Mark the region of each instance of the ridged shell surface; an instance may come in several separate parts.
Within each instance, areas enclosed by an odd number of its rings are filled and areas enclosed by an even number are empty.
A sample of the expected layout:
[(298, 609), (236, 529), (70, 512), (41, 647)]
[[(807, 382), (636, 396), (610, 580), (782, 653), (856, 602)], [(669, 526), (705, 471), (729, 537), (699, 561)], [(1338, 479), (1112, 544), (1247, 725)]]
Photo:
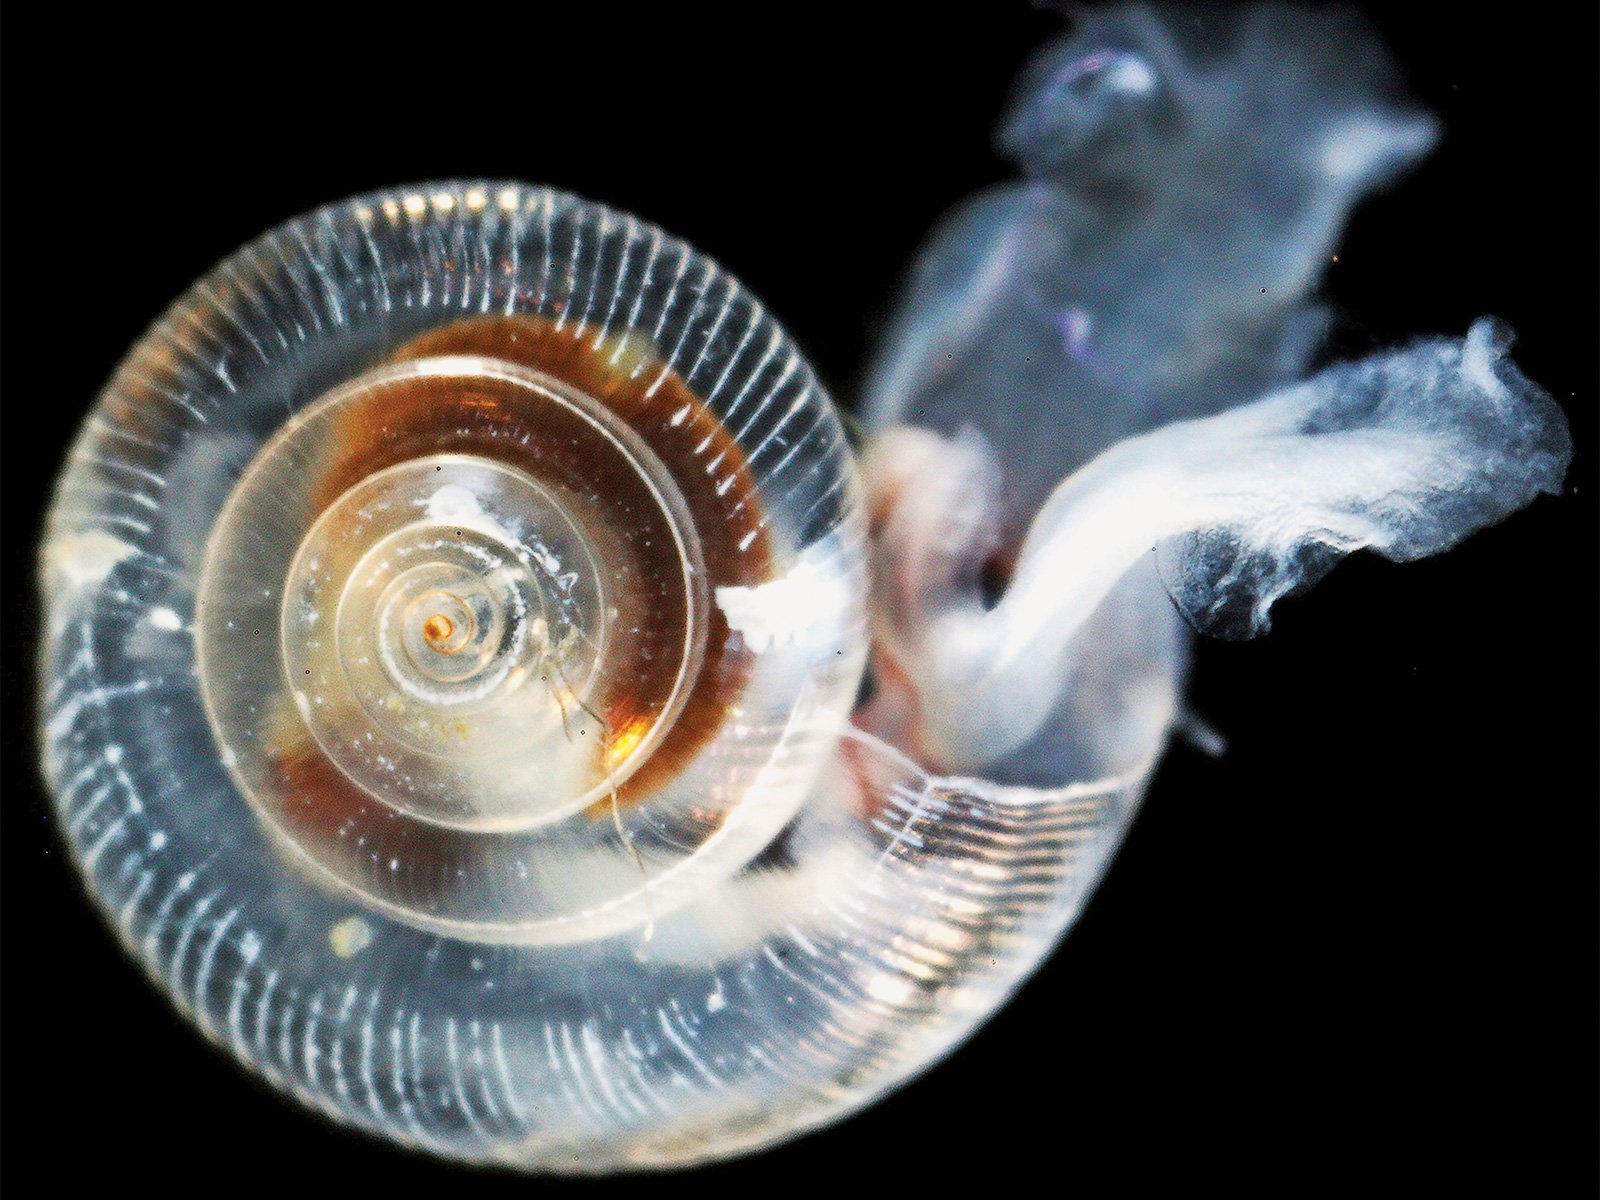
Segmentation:
[(853, 461), (833, 406), (780, 326), (717, 265), (648, 224), (548, 189), (470, 182), (365, 196), (292, 221), (225, 260), (135, 346), (90, 414), (60, 484), (42, 548), (49, 628), (42, 664), (46, 767), (78, 865), (129, 949), (204, 1032), (252, 1069), (334, 1118), (453, 1158), (572, 1173), (681, 1164), (756, 1148), (849, 1112), (936, 1059), (976, 1025), (1060, 936), (1136, 799), (1143, 768), (1116, 784), (1029, 791), (937, 781), (849, 723), (867, 652), (865, 531)]

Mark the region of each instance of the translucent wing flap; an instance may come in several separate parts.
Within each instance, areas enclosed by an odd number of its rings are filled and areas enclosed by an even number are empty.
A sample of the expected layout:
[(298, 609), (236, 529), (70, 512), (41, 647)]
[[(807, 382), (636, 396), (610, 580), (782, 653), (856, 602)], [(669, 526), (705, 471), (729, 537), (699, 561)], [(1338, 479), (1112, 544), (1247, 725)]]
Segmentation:
[(1231, 638), (1252, 637), (1267, 628), (1272, 603), (1319, 580), (1345, 554), (1364, 547), (1401, 562), (1439, 553), (1560, 486), (1571, 455), (1570, 436), (1557, 405), (1505, 357), (1512, 336), (1497, 320), (1476, 322), (1465, 340), (1430, 340), (1396, 352), (1329, 369), (1303, 385), (1223, 416), (1166, 431), (1159, 437), (1172, 440), (1169, 463), (1183, 474), (1178, 492), (1202, 519), (1158, 544), (1158, 560), (1169, 591), (1184, 617), (1204, 633)]
[[(1009, 585), (993, 608), (983, 605), (970, 578), (916, 568), (938, 557), (909, 535), (883, 560), (917, 632), (902, 641), (929, 739), (951, 763), (989, 763), (1025, 744), (1056, 709), (1088, 622), (1152, 548), (1173, 602), (1202, 631), (1236, 639), (1263, 631), (1275, 600), (1320, 579), (1342, 555), (1365, 547), (1401, 562), (1440, 552), (1560, 486), (1572, 452), (1561, 409), (1505, 357), (1511, 337), (1504, 325), (1485, 318), (1463, 339), (1434, 339), (1342, 366), (1247, 405), (1124, 440), (1058, 484), (1031, 525)], [(925, 525), (936, 515), (941, 488), (931, 484), (900, 504)], [(958, 438), (945, 444), (943, 481), (978, 471)]]

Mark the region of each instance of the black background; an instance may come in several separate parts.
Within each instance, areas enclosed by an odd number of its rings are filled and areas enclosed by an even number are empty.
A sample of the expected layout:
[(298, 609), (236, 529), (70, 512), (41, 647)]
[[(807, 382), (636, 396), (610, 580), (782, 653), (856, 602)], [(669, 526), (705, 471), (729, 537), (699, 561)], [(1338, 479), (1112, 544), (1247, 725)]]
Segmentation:
[(1593, 1194), (1596, 1126), (1596, 28), (1584, 5), (1521, 5), (1469, 20), (1469, 6), (1371, 6), (1421, 100), (1445, 119), (1445, 143), (1409, 183), (1360, 210), (1326, 286), (1348, 316), (1337, 349), (1358, 350), (1498, 313), (1519, 330), (1518, 362), (1568, 408), (1580, 454), (1566, 489), (1442, 558), (1403, 568), (1358, 555), (1309, 596), (1282, 604), (1266, 641), (1202, 647), (1192, 701), (1232, 743), (1222, 762), (1175, 747), (1110, 875), (1068, 941), (1024, 991), (946, 1064), (883, 1103), (831, 1130), (746, 1161), (653, 1181), (537, 1181), (463, 1171), (342, 1132), (268, 1092), (191, 1032), (124, 957), (78, 890), (31, 763), (32, 549), (45, 492), (83, 409), (141, 328), (213, 261), (288, 215), (365, 188), (460, 174), (544, 181), (642, 214), (713, 254), (767, 301), (844, 400), (902, 267), (935, 217), (963, 194), (1009, 174), (987, 139), (1018, 63), (1062, 23), (1058, 14), (1000, 2), (969, 7), (767, 6), (640, 15), (608, 5), (385, 7), (345, 26), (273, 5), (108, 18), (65, 4), (12, 21), (8, 43), (4, 400), (4, 1054), (6, 1166), (81, 1187), (385, 1189), (895, 1188), (1223, 1189), (1298, 1195), (1327, 1183), (1372, 1190)]

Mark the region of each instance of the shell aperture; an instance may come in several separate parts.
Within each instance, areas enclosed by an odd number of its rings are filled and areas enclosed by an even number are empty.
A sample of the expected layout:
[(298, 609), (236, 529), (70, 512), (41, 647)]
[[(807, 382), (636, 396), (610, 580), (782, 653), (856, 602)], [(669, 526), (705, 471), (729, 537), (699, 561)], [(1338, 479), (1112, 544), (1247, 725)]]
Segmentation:
[[(81, 869), (129, 945), (208, 1034), (275, 1083), (338, 1119), (453, 1159), (563, 1172), (687, 1164), (762, 1147), (858, 1109), (936, 1059), (992, 1012), (1067, 928), (1129, 819), (1175, 715), (1188, 642), (1168, 595), (1193, 618), (1226, 594), (1271, 602), (1283, 574), (1234, 570), (1264, 547), (1300, 564), (1307, 527), (1333, 548), (1446, 545), (1559, 479), (1561, 439), (1491, 326), (1441, 351), (1440, 387), (1493, 379), (1435, 424), (1483, 432), (1466, 451), (1380, 397), (1416, 395), (1415, 358), (1278, 392), (1247, 373), (1214, 425), (1176, 408), (1075, 448), (1015, 523), (1016, 472), (1050, 447), (1013, 462), (1006, 413), (966, 431), (884, 414), (919, 397), (973, 396), (994, 366), (982, 302), (918, 296), (886, 354), (869, 442), (857, 464), (830, 402), (781, 328), (716, 265), (652, 226), (548, 189), (462, 182), (360, 197), (297, 220), (245, 248), (196, 286), (138, 345), (103, 395), (60, 488), (45, 547), (52, 633), (45, 660), (47, 767)], [(1472, 506), (1431, 541), (1367, 518), (1414, 464), (1504, 443), (1509, 422), (1542, 454), (1513, 489), (1503, 473), (1419, 474), (1396, 509), (1438, 511), (1438, 493), (1513, 497)], [(1373, 488), (1297, 489), (1314, 448), (1404, 447)], [(1081, 77), (1102, 72), (1120, 104), (1160, 93), (1163, 76), (1126, 46), (1052, 89), (1081, 99)], [(1064, 323), (1061, 345), (1110, 352), (1141, 318), (1133, 303)], [(968, 276), (1011, 305), (1015, 254), (982, 261)], [(929, 329), (955, 315), (975, 354), (927, 354)], [(1305, 517), (1262, 534), (1254, 516), (1297, 494)], [(134, 501), (128, 480), (161, 480), (161, 506)], [(1178, 466), (1179, 517), (1152, 504)], [(982, 600), (978, 575), (999, 563), (1000, 600)], [(1212, 471), (1217, 447), (1240, 451), (1238, 473)], [(1172, 404), (1214, 378), (1169, 380)], [(1013, 700), (980, 707), (968, 683)], [(1071, 155), (1039, 152), (1047, 173)]]

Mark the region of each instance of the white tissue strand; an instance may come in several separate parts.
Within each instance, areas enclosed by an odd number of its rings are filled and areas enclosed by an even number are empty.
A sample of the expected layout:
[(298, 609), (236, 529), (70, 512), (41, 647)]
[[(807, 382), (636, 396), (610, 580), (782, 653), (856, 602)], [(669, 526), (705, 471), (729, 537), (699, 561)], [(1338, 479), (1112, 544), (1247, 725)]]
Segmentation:
[(1439, 552), (1560, 486), (1572, 449), (1559, 407), (1504, 358), (1511, 334), (1501, 323), (1477, 321), (1464, 341), (1437, 339), (1332, 369), (1248, 405), (1125, 440), (1064, 481), (1051, 496), (1030, 529), (1012, 585), (999, 605), (980, 621), (997, 629), (984, 656), (986, 674), (1022, 659), (1054, 661), (1122, 574), (1154, 545), (1179, 610), (1204, 631), (1244, 637), (1264, 629), (1272, 601), (1323, 576), (1338, 557), (1364, 547), (1403, 562)]
[[(1011, 584), (993, 609), (984, 609), (969, 572), (951, 571), (942, 596), (923, 594), (911, 602), (925, 613), (927, 633), (913, 653), (931, 740), (950, 761), (979, 762), (1007, 755), (1035, 734), (1069, 688), (1085, 625), (1118, 583), (1154, 547), (1172, 598), (1189, 621), (1207, 633), (1240, 638), (1261, 632), (1275, 599), (1317, 581), (1341, 555), (1365, 547), (1402, 562), (1440, 552), (1560, 486), (1572, 449), (1560, 408), (1504, 357), (1512, 338), (1503, 324), (1484, 318), (1461, 340), (1435, 339), (1354, 363), (1335, 366), (1300, 384), (1215, 416), (1177, 423), (1121, 442), (1063, 481), (1047, 500), (1028, 532)], [(960, 439), (948, 444), (946, 463), (954, 471), (970, 456)], [(946, 712), (937, 701), (941, 696), (960, 697)]]
[(825, 569), (814, 556), (803, 557), (786, 576), (755, 586), (725, 586), (715, 589), (716, 601), (732, 630), (740, 634), (750, 650), (760, 655), (774, 645), (781, 646), (802, 641), (824, 619), (832, 620), (849, 605), (845, 582)]

